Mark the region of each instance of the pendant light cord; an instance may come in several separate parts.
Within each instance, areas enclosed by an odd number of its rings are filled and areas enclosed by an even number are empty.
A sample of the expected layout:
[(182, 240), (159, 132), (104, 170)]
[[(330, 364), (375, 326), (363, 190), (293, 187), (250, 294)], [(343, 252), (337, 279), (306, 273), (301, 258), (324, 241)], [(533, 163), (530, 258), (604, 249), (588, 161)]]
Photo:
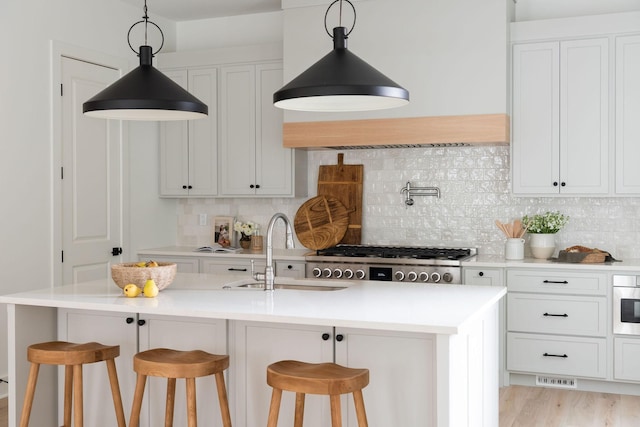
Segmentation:
[(143, 19), (134, 23), (130, 28), (127, 35), (127, 39), (129, 46), (132, 51), (138, 55), (138, 50), (134, 49), (131, 43), (131, 39), (130, 35), (132, 30), (136, 25), (144, 23), (144, 44), (148, 46), (148, 24), (155, 26), (160, 33), (161, 37), (161, 43), (159, 48), (151, 54), (154, 56), (162, 49), (165, 40), (164, 35), (161, 29), (157, 24), (152, 21), (148, 20), (148, 11), (147, 4), (146, 0), (145, 0), (144, 5), (144, 14)]
[(346, 1), (351, 7), (353, 11), (353, 23), (351, 28), (346, 33), (347, 37), (353, 30), (356, 24), (356, 10), (353, 4), (350, 0), (334, 0), (329, 6), (326, 11), (324, 20), (325, 30), (330, 37), (333, 38), (333, 34), (329, 30), (327, 24), (328, 15), (331, 8), (337, 3), (339, 3), (339, 26), (342, 27), (343, 2)]

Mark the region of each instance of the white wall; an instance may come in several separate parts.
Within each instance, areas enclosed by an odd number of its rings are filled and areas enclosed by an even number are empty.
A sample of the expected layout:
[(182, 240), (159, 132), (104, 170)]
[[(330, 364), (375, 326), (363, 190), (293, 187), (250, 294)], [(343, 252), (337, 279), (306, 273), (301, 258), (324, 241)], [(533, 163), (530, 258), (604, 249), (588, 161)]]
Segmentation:
[[(59, 258), (53, 254), (52, 180), (57, 176), (59, 165), (52, 165), (52, 151), (50, 98), (52, 93), (50, 82), (50, 41), (54, 40), (129, 59), (134, 66), (137, 60), (126, 43), (126, 35), (131, 24), (139, 20), (142, 12), (141, 8), (133, 8), (119, 1), (85, 0), (3, 0), (0, 4), (0, 38), (3, 42), (3, 59), (0, 63), (0, 118), (1, 140), (0, 173), (2, 180), (0, 195), (0, 293), (4, 294), (49, 286), (53, 284), (53, 262)], [(0, 306), (0, 377), (4, 376), (7, 370), (5, 306)], [(157, 22), (163, 29), (169, 48), (175, 47), (175, 25), (159, 18)], [(157, 148), (154, 153), (145, 159), (134, 158), (131, 163), (133, 168), (144, 173), (147, 163), (157, 165)], [(170, 224), (168, 229), (174, 231), (168, 239), (175, 240), (175, 227)], [(175, 216), (175, 203), (170, 210)]]

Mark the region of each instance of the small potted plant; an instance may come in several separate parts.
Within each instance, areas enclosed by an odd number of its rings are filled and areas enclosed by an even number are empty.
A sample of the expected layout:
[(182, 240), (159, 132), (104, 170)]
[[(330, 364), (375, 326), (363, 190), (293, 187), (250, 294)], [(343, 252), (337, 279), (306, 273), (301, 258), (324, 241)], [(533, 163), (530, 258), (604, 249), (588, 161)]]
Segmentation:
[(554, 212), (548, 211), (542, 214), (526, 215), (522, 218), (522, 223), (530, 236), (530, 246), (533, 257), (540, 259), (546, 259), (553, 255), (555, 248), (555, 234), (567, 224), (569, 217), (557, 211)]
[(254, 232), (256, 228), (256, 224), (249, 221), (244, 223), (240, 221), (234, 222), (234, 230), (241, 233), (240, 241), (240, 246), (244, 249), (248, 249), (250, 245), (251, 240), (251, 236)]

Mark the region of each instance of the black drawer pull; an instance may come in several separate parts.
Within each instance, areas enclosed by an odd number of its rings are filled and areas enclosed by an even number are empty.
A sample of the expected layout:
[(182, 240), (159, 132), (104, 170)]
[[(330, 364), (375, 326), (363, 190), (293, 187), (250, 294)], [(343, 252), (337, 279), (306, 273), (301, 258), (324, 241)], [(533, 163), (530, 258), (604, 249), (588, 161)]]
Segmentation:
[(569, 357), (565, 354), (561, 355), (551, 354), (545, 352), (543, 355), (543, 356), (548, 357), (566, 358), (568, 358)]
[(568, 284), (569, 282), (565, 280), (563, 281), (562, 281), (544, 280), (543, 283), (552, 284)]
[(544, 313), (543, 316), (560, 317), (568, 317), (568, 314), (556, 314)]
[(235, 271), (244, 272), (249, 271), (245, 268), (228, 268), (228, 271)]

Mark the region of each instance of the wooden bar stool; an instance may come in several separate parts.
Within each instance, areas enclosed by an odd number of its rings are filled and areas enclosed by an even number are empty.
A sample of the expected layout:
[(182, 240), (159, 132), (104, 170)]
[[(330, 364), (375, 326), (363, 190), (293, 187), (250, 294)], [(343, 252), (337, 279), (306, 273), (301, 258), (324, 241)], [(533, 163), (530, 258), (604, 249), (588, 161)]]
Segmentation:
[(267, 382), (273, 389), (267, 427), (277, 427), (282, 391), (284, 390), (296, 392), (294, 427), (302, 427), (303, 421), (305, 394), (329, 395), (330, 397), (332, 427), (342, 427), (340, 395), (352, 392), (359, 427), (368, 427), (362, 392), (362, 389), (369, 384), (369, 370), (348, 368), (332, 363), (313, 364), (297, 361), (288, 360), (276, 362), (267, 367)]
[(74, 427), (83, 427), (83, 384), (82, 365), (104, 361), (106, 362), (112, 395), (114, 403), (118, 427), (126, 427), (116, 368), (114, 359), (120, 355), (120, 346), (109, 346), (94, 342), (78, 344), (67, 342), (55, 341), (35, 344), (28, 347), (27, 358), (31, 363), (20, 423), (20, 427), (28, 427), (40, 364), (65, 366), (64, 403), (64, 427), (71, 427), (72, 396), (74, 411)]
[(204, 376), (215, 375), (217, 389), (222, 419), (224, 427), (232, 427), (223, 372), (229, 365), (229, 355), (214, 355), (200, 350), (188, 351), (180, 351), (162, 348), (137, 353), (134, 357), (134, 371), (138, 373), (129, 427), (138, 427), (143, 397), (147, 376), (168, 378), (165, 414), (165, 427), (173, 427), (173, 417), (175, 397), (176, 378), (186, 378), (186, 386), (188, 427), (197, 427), (196, 394), (195, 378)]

